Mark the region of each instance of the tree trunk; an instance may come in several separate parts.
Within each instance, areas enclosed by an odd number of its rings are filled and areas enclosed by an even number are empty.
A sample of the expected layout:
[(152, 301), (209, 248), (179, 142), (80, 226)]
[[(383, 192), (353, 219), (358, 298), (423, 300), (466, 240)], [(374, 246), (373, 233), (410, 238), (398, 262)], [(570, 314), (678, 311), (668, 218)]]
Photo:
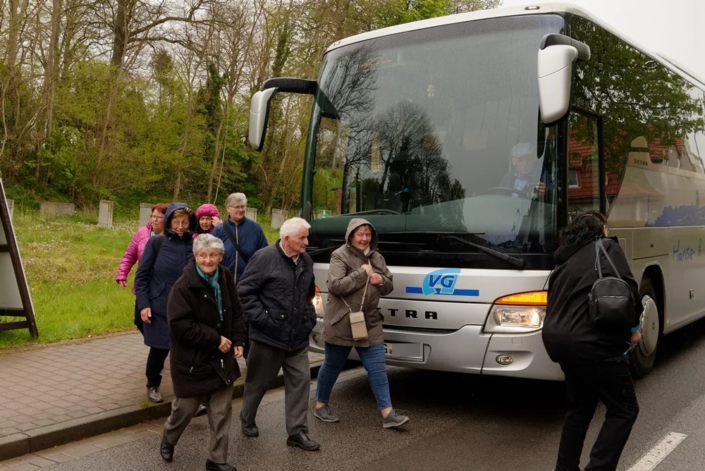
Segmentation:
[[(50, 43), (48, 51), (44, 82), (45, 90), (44, 94), (46, 111), (43, 141), (45, 143), (51, 139), (53, 127), (53, 117), (56, 83), (58, 79), (58, 64), (60, 27), (61, 21), (62, 0), (53, 0), (51, 31)], [(35, 169), (35, 186), (39, 185), (41, 145), (37, 152), (37, 159)]]
[[(19, 24), (20, 17), (18, 13), (19, 0), (8, 0), (9, 14), (9, 25), (6, 62), (7, 68), (7, 75), (4, 80), (2, 85), (2, 89), (3, 135), (2, 145), (0, 148), (0, 161), (2, 161), (9, 142), (11, 139), (11, 134), (10, 125), (7, 119), (7, 99), (9, 95), (14, 94), (16, 83), (15, 77), (16, 73), (15, 68), (18, 50)], [(8, 158), (8, 174), (5, 178), (12, 177), (12, 152)]]
[(173, 196), (173, 201), (178, 201), (181, 185), (181, 180), (183, 171), (183, 167), (180, 163), (177, 167), (176, 177), (176, 181)]
[(209, 182), (208, 189), (207, 200), (210, 204), (212, 202), (211, 198), (212, 194), (213, 184), (217, 170), (217, 166), (219, 158), (220, 152), (220, 137), (222, 132), (223, 126), (229, 112), (229, 106), (230, 105), (226, 104), (224, 112), (222, 116), (216, 133), (215, 140), (215, 147), (212, 166), (211, 171), (209, 177)]
[[(180, 151), (180, 155), (183, 163), (185, 157), (186, 149), (187, 147), (191, 120), (193, 99), (192, 98), (192, 87), (190, 83), (187, 97), (188, 101), (187, 112), (184, 134)], [(181, 185), (181, 178), (183, 170), (183, 164), (179, 163), (177, 166), (177, 171), (176, 180), (173, 197), (173, 201), (178, 201)]]
[(113, 28), (113, 43), (111, 60), (111, 64), (118, 69), (122, 67), (128, 41), (129, 29), (131, 17), (131, 13), (133, 0), (117, 0), (117, 11)]

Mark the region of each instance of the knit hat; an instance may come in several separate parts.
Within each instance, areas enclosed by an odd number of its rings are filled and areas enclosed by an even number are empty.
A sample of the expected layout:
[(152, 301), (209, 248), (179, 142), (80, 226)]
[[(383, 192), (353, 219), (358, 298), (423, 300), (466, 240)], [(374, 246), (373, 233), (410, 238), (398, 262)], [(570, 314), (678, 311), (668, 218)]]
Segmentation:
[(218, 209), (215, 205), (209, 204), (204, 204), (199, 206), (196, 212), (196, 218), (200, 220), (200, 218), (204, 216), (219, 217), (219, 213)]

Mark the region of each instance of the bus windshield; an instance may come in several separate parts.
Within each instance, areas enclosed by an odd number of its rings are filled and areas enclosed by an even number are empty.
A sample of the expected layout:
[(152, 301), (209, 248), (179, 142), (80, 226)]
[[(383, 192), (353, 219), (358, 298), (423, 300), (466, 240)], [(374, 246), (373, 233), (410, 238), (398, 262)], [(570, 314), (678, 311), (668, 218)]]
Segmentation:
[[(308, 185), (304, 176), (304, 206), (312, 210), (312, 246), (329, 246), (340, 242), (350, 217), (365, 217), (375, 226), (384, 243), (420, 247), (429, 251), (478, 251), (469, 244), (451, 242), (459, 238), (503, 252), (530, 253), (553, 253), (557, 237), (556, 219), (559, 190), (559, 130), (540, 127), (538, 114), (537, 55), (543, 35), (561, 32), (565, 21), (558, 15), (530, 15), (466, 22), (376, 38), (332, 50), (324, 58), (312, 115), (307, 152)], [(437, 234), (452, 234), (456, 237), (439, 238)]]

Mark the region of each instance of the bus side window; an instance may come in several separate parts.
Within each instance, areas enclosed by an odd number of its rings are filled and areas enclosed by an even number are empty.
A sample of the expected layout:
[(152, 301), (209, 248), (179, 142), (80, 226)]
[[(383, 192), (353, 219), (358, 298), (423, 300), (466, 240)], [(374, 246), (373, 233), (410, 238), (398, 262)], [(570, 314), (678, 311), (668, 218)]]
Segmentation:
[(572, 111), (569, 120), (568, 169), (568, 211), (570, 220), (580, 212), (591, 209), (600, 209), (600, 192), (598, 146), (598, 131), (596, 119)]

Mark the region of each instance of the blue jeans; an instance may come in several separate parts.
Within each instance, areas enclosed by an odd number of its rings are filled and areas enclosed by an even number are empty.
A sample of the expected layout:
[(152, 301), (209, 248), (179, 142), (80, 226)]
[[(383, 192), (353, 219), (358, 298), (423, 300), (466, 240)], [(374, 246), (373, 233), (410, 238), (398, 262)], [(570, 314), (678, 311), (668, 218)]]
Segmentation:
[[(368, 375), (369, 381), (379, 409), (381, 410), (392, 407), (388, 380), (386, 372), (386, 366), (384, 346), (381, 344), (369, 347), (355, 347), (358, 354)], [(341, 346), (325, 343), (325, 356), (323, 364), (319, 370), (316, 397), (319, 402), (325, 403), (329, 402), (331, 392), (352, 348), (348, 346)]]

